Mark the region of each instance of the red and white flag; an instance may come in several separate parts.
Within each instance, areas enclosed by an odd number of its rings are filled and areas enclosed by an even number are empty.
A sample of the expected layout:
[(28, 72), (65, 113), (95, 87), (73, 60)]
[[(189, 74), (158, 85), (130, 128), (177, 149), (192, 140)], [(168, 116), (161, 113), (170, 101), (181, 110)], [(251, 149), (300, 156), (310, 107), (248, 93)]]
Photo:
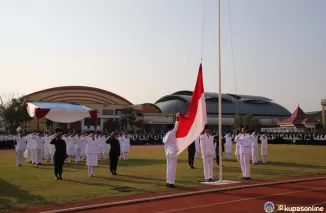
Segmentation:
[(190, 104), (187, 112), (185, 116), (180, 115), (178, 129), (176, 135), (176, 142), (178, 149), (178, 155), (188, 147), (202, 132), (204, 128), (207, 123), (206, 104), (205, 100), (203, 80), (202, 73), (202, 64), (200, 64), (196, 85), (194, 90)]

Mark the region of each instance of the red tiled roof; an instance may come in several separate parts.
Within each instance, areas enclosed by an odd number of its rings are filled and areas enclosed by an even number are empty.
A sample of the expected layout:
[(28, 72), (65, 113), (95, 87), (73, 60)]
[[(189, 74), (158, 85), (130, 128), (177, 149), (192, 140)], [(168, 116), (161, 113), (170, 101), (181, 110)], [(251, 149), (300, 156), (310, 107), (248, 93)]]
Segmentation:
[(292, 124), (296, 126), (296, 125), (311, 124), (315, 124), (319, 123), (317, 122), (313, 119), (306, 115), (300, 107), (298, 106), (294, 112), (292, 114), (290, 118), (280, 121), (279, 124)]

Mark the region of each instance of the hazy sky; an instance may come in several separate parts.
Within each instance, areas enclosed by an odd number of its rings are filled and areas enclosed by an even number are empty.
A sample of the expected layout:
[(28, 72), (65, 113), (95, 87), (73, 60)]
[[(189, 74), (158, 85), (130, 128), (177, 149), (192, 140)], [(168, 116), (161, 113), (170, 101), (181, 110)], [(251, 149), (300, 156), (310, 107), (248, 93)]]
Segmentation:
[[(4, 93), (13, 92), (25, 94), (55, 86), (76, 85), (92, 86), (108, 90), (126, 98), (133, 103), (154, 102), (162, 96), (180, 90), (193, 90), (201, 56), (201, 43), (204, 9), (204, 0), (64, 0), (0, 0), (0, 69), (1, 73), (0, 92)], [(299, 102), (304, 111), (320, 110), (320, 100), (325, 98), (326, 62), (326, 0), (230, 0), (233, 43), (237, 93), (265, 96), (293, 111)], [(206, 17), (204, 39), (203, 64), (205, 91), (218, 92), (217, 15), (217, 0), (206, 0)], [(232, 63), (230, 26), (228, 0), (221, 0), (222, 86), (223, 93), (235, 93)]]

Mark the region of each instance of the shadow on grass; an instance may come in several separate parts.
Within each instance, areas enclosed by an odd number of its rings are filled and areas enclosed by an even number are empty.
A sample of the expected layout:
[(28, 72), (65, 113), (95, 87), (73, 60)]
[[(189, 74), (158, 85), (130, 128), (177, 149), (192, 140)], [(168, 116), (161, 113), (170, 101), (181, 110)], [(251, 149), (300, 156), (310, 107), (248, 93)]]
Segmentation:
[[(92, 178), (102, 178), (108, 180), (108, 182), (108, 183), (92, 183), (75, 180), (67, 179), (63, 180), (66, 181), (79, 184), (94, 186), (104, 187), (108, 187), (108, 190), (114, 190), (115, 188), (119, 188), (128, 187), (130, 186), (125, 186), (110, 184), (109, 185), (109, 181), (112, 181), (112, 179), (107, 178), (98, 176), (100, 177), (95, 176), (95, 177)], [(147, 193), (151, 192), (143, 189), (135, 188), (135, 191)], [(115, 180), (113, 181), (120, 182), (125, 182), (120, 180)], [(121, 193), (125, 193), (127, 192), (123, 192)]]
[(17, 205), (21, 206), (40, 205), (38, 204), (47, 205), (54, 204), (53, 202), (47, 201), (44, 197), (31, 194), (30, 192), (19, 188), (16, 186), (11, 184), (4, 180), (0, 179), (0, 212), (6, 210), (23, 210), (22, 208), (18, 208)]

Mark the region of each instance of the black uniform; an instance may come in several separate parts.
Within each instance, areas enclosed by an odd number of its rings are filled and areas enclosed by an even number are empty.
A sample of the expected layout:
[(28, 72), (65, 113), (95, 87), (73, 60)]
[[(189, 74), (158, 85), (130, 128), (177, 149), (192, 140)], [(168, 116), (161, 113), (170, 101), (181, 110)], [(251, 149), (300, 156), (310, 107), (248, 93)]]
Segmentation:
[[(214, 143), (216, 143), (215, 151), (216, 155), (216, 163), (218, 167), (219, 165), (219, 142), (218, 137), (220, 136), (214, 136)], [(224, 137), (222, 140), (222, 154), (224, 151), (224, 147), (223, 145), (225, 141)]]
[(56, 178), (58, 179), (62, 179), (63, 167), (64, 162), (67, 157), (66, 146), (66, 145), (65, 141), (57, 137), (50, 142), (51, 145), (52, 143), (55, 147), (54, 160), (54, 173)]
[(109, 143), (111, 147), (110, 150), (109, 154), (110, 162), (110, 170), (112, 175), (117, 175), (116, 170), (117, 172), (117, 168), (118, 160), (120, 156), (120, 145), (119, 140), (113, 137), (110, 137), (106, 142), (108, 145)]
[(195, 154), (196, 150), (195, 141), (189, 145), (188, 148), (188, 163), (190, 168), (195, 168), (194, 166), (194, 162)]

